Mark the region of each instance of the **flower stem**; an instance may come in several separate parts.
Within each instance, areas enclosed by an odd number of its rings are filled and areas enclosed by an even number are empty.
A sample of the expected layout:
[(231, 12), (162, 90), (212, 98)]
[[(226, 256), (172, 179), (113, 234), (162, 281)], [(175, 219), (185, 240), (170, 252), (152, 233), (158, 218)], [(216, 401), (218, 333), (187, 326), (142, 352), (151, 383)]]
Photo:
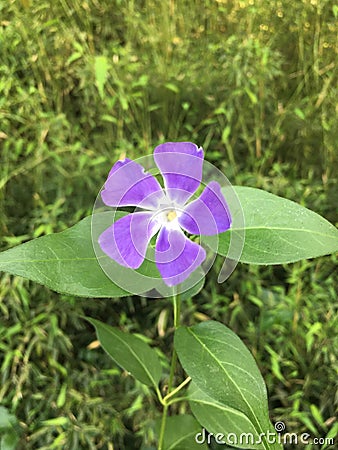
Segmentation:
[[(175, 372), (177, 361), (177, 354), (174, 348), (171, 359), (170, 371), (168, 385), (168, 393), (164, 399), (164, 404), (160, 432), (158, 446), (158, 450), (163, 450), (163, 444), (169, 406), (166, 402), (166, 398), (169, 398), (181, 389), (187, 382), (183, 382), (177, 389), (172, 390), (173, 386)], [(179, 295), (175, 292), (173, 296), (174, 327), (175, 331), (179, 327), (180, 323), (180, 311), (181, 303)]]
[[(180, 298), (178, 294), (175, 294), (173, 297), (174, 320), (174, 330), (176, 331), (180, 324), (180, 315), (181, 303)], [(177, 354), (174, 348), (173, 351), (171, 361), (170, 372), (168, 384), (168, 394), (171, 392), (173, 384), (177, 360)]]

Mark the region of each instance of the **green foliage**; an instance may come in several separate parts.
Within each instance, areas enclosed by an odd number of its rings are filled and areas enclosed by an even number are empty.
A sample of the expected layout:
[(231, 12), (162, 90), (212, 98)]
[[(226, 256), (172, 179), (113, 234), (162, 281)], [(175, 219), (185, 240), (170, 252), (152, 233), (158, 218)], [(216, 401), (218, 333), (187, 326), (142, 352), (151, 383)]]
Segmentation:
[(172, 416), (168, 418), (167, 423), (166, 431), (164, 439), (164, 448), (168, 450), (185, 450), (188, 448), (192, 450), (196, 450), (200, 449), (205, 450), (208, 448), (206, 444), (201, 444), (196, 442), (195, 439), (196, 434), (201, 432), (201, 427), (199, 423), (190, 415), (185, 414), (184, 416), (183, 414), (179, 416)]
[(226, 443), (228, 434), (233, 433), (237, 434), (239, 443), (241, 433), (252, 433), (254, 437), (254, 442), (258, 442), (261, 433), (265, 434), (260, 445), (253, 446), (250, 448), (278, 449), (283, 447), (276, 444), (270, 444), (266, 439), (266, 433), (272, 429), (269, 419), (266, 387), (263, 379), (251, 354), (235, 333), (219, 322), (208, 321), (192, 327), (180, 327), (175, 334), (175, 347), (182, 366), (199, 389), (193, 388), (191, 394), (192, 411), (201, 424), (209, 431), (215, 434), (222, 432)]
[(15, 450), (16, 447), (19, 440), (19, 429), (18, 422), (15, 416), (9, 413), (7, 409), (0, 406), (0, 448), (3, 450)]
[(134, 376), (138, 380), (143, 383), (156, 389), (160, 380), (162, 372), (160, 361), (154, 349), (152, 349), (138, 337), (122, 332), (116, 328), (114, 328), (94, 319), (86, 318), (90, 323), (95, 326), (97, 336), (103, 348), (111, 357), (114, 361)]
[[(102, 442), (113, 443), (117, 446), (140, 445), (139, 433), (132, 425), (134, 419), (141, 425), (144, 421), (146, 434), (151, 438), (151, 422), (154, 418), (151, 410), (152, 402), (147, 388), (136, 384), (125, 372), (121, 380), (121, 372), (112, 366), (111, 360), (97, 347), (91, 325), (84, 328), (84, 321), (79, 317), (89, 314), (123, 322), (123, 316), (132, 315), (131, 305), (119, 305), (112, 300), (108, 303), (104, 303), (75, 299), (54, 294), (47, 290), (23, 283), (18, 278), (12, 283), (9, 277), (3, 277), (0, 294), (1, 302), (0, 337), (2, 381), (0, 395), (0, 403), (12, 409), (20, 421), (21, 439), (18, 448), (42, 448), (47, 449), (51, 447), (76, 449), (81, 448), (97, 448)], [(116, 405), (112, 405), (112, 398), (116, 401)], [(34, 305), (29, 299), (34, 298)]]
[[(338, 251), (338, 232), (337, 228), (320, 216), (296, 203), (276, 196), (265, 191), (247, 187), (235, 187), (235, 191), (239, 198), (244, 217), (244, 225), (241, 229), (236, 223), (236, 217), (234, 217), (233, 227), (229, 233), (221, 233), (218, 253), (231, 257), (233, 252), (229, 246), (230, 238), (244, 240), (243, 251), (238, 261), (254, 264), (278, 264), (294, 262), (303, 259), (313, 258)], [(244, 228), (246, 236), (241, 236)], [(226, 188), (223, 189), (226, 197)]]
[[(220, 167), (233, 183), (260, 188), (297, 202), (337, 223), (337, 182), (334, 169), (337, 165), (337, 123), (336, 118), (337, 78), (335, 59), (337, 7), (332, 0), (270, 3), (262, 0), (141, 2), (109, 1), (91, 2), (41, 1), (0, 2), (0, 40), (1, 52), (0, 85), (0, 242), (3, 250), (35, 237), (63, 230), (91, 213), (93, 201), (113, 162), (124, 152), (131, 158), (147, 154), (161, 140), (191, 140), (205, 147), (208, 160)], [(165, 351), (172, 340), (169, 302), (126, 298), (119, 301), (79, 300), (60, 296), (19, 278), (3, 275), (0, 287), (0, 403), (18, 418), (22, 432), (21, 449), (75, 449), (110, 448), (129, 449), (153, 442), (153, 408), (148, 391), (115, 367), (101, 349), (85, 348), (94, 338), (92, 328), (79, 321), (79, 315), (90, 315), (125, 330), (145, 334)], [(269, 388), (271, 418), (287, 422), (287, 430), (334, 437), (337, 433), (335, 391), (337, 358), (337, 259), (333, 256), (282, 267), (241, 266), (223, 286), (214, 282), (221, 260), (207, 279), (205, 287), (193, 301), (186, 301), (182, 319), (188, 326), (211, 317), (227, 324), (243, 338), (255, 357)], [(54, 426), (47, 421), (67, 417), (67, 424)], [(107, 70), (97, 64), (103, 56), (108, 62)]]
[[(153, 259), (142, 264), (138, 274), (134, 274), (132, 270), (121, 268), (115, 263), (112, 269), (114, 278), (108, 278), (101, 268), (103, 260), (107, 260), (110, 266), (114, 263), (104, 254), (95, 254), (92, 240), (97, 243), (98, 236), (116, 220), (124, 216), (124, 212), (111, 213), (106, 211), (86, 218), (73, 227), (60, 233), (44, 236), (0, 253), (0, 270), (38, 282), (58, 292), (80, 296), (95, 297), (123, 297), (136, 290), (132, 290), (132, 283), (138, 283), (141, 295), (150, 290), (156, 288), (165, 295), (172, 296), (171, 290), (163, 286)], [(233, 224), (231, 231), (220, 235), (219, 247), (214, 248), (211, 239), (211, 247), (216, 252), (242, 262), (257, 264), (281, 264), (332, 253), (338, 248), (338, 231), (334, 226), (317, 214), (295, 203), (254, 188), (238, 187), (234, 190), (239, 197), (241, 210), (232, 210)], [(128, 280), (129, 293), (115, 284), (119, 279)], [(198, 293), (204, 282), (197, 282), (196, 287), (189, 290), (190, 296)], [(240, 243), (235, 245), (235, 253), (229, 245), (232, 239), (238, 239)], [(244, 224), (237, 222), (237, 216), (244, 214)]]
[(95, 59), (95, 74), (96, 82), (100, 96), (103, 100), (104, 96), (104, 87), (107, 79), (109, 66), (107, 58), (104, 56), (97, 56)]
[[(7, 272), (25, 277), (42, 284), (58, 292), (80, 296), (93, 297), (120, 297), (128, 294), (112, 282), (104, 273), (99, 264), (92, 245), (91, 230), (91, 217), (88, 217), (69, 229), (56, 234), (44, 236), (0, 254), (0, 267)], [(103, 229), (111, 224), (111, 220), (107, 225), (103, 221)], [(115, 219), (120, 218), (122, 213), (117, 213)]]
[[(209, 396), (195, 385), (191, 384), (189, 391), (189, 402), (193, 413), (198, 419), (200, 423), (216, 436), (221, 433), (218, 440), (223, 443), (228, 442), (236, 443), (238, 448), (247, 448), (249, 441), (241, 440), (240, 436), (245, 432), (248, 436), (252, 436), (254, 441), (251, 444), (253, 448), (260, 446), (257, 430), (248, 417), (239, 410), (217, 400)], [(228, 437), (231, 432), (230, 439)]]

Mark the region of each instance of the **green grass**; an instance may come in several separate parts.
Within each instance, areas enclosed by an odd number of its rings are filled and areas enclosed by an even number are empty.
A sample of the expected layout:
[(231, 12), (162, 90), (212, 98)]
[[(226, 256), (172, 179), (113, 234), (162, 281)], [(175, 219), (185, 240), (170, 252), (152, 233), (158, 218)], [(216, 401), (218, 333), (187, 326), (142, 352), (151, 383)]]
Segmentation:
[[(133, 158), (148, 154), (160, 141), (189, 140), (205, 147), (207, 159), (221, 169), (233, 183), (258, 187), (295, 200), (337, 223), (337, 129), (336, 112), (337, 86), (336, 57), (338, 9), (333, 0), (268, 2), (261, 0), (153, 1), (95, 0), (9, 1), (0, 3), (0, 228), (2, 249), (41, 235), (61, 231), (91, 213), (93, 202), (113, 162), (124, 153)], [(78, 317), (87, 314), (133, 332), (144, 333), (165, 351), (171, 341), (171, 309), (168, 300), (123, 299), (119, 300), (88, 300), (63, 297), (27, 281), (2, 274), (0, 290), (0, 403), (19, 419), (21, 434), (19, 449), (129, 449), (151, 444), (157, 412), (150, 393), (113, 365), (100, 349), (86, 347), (96, 338), (93, 329)], [(208, 317), (224, 322), (240, 335), (256, 357), (268, 386), (272, 420), (285, 420), (289, 431), (305, 432), (324, 437), (329, 433), (337, 434), (337, 297), (336, 260), (334, 256), (282, 267), (240, 267), (224, 285), (215, 284), (217, 266), (208, 276), (204, 291), (186, 304), (182, 314), (187, 325)]]

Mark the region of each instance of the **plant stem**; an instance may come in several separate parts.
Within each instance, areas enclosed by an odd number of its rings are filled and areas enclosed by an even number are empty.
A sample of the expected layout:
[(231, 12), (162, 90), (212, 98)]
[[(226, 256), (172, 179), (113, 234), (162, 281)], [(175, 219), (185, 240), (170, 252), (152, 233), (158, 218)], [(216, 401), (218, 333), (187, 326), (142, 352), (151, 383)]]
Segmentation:
[(170, 398), (176, 394), (178, 392), (186, 385), (191, 381), (191, 377), (188, 377), (177, 387), (170, 392), (170, 393), (166, 395), (163, 399), (164, 402), (167, 402), (169, 398)]
[[(168, 384), (168, 392), (167, 396), (163, 399), (164, 401), (163, 413), (162, 416), (160, 432), (158, 446), (158, 450), (163, 450), (163, 444), (169, 406), (166, 402), (166, 398), (170, 398), (172, 392), (175, 393), (179, 391), (181, 387), (183, 387), (186, 382), (182, 385), (172, 391), (177, 360), (177, 354), (174, 348), (171, 359), (170, 372)], [(174, 327), (175, 331), (179, 327), (180, 323), (180, 311), (181, 303), (179, 295), (175, 292), (173, 296)]]
[[(178, 294), (175, 294), (173, 297), (174, 322), (174, 330), (176, 331), (180, 324), (180, 311), (181, 303), (180, 298)], [(171, 362), (170, 373), (168, 384), (168, 394), (171, 392), (173, 384), (177, 360), (177, 354), (174, 348), (173, 350)]]
[(164, 405), (161, 423), (160, 433), (159, 438), (158, 446), (158, 450), (163, 450), (164, 433), (165, 431), (167, 417), (169, 405), (165, 404), (167, 405)]

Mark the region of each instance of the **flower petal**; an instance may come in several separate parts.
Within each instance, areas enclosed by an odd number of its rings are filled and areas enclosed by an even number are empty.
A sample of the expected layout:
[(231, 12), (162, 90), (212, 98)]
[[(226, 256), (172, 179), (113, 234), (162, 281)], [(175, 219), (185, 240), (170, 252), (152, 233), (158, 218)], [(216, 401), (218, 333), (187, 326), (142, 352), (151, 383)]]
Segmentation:
[(188, 142), (169, 142), (157, 146), (154, 151), (154, 159), (163, 176), (168, 197), (179, 205), (183, 205), (199, 187), (202, 177), (202, 171), (204, 154), (202, 148), (198, 148), (195, 144)]
[(174, 286), (186, 280), (193, 271), (202, 264), (206, 257), (206, 252), (201, 246), (188, 239), (181, 230), (173, 229), (162, 227), (157, 239), (155, 251), (155, 259), (157, 267), (165, 283), (169, 286)]
[(148, 245), (150, 240), (160, 228), (156, 221), (152, 220), (153, 213), (149, 212), (136, 212), (125, 216), (118, 220), (101, 234), (98, 241), (101, 248), (107, 255), (121, 265), (130, 268), (135, 269), (139, 268), (144, 260)]
[(101, 193), (102, 200), (106, 205), (114, 207), (123, 206), (139, 206), (148, 209), (156, 209), (159, 203), (164, 197), (164, 193), (162, 188), (154, 176), (146, 172), (144, 168), (139, 164), (127, 158), (125, 160), (116, 162), (112, 168), (105, 183), (104, 188)]
[(229, 229), (231, 225), (231, 217), (229, 209), (225, 199), (221, 191), (221, 187), (218, 182), (212, 181), (205, 188), (200, 196), (195, 200), (185, 206), (184, 210), (178, 219), (180, 226), (190, 233), (200, 235), (213, 235), (221, 233)]

